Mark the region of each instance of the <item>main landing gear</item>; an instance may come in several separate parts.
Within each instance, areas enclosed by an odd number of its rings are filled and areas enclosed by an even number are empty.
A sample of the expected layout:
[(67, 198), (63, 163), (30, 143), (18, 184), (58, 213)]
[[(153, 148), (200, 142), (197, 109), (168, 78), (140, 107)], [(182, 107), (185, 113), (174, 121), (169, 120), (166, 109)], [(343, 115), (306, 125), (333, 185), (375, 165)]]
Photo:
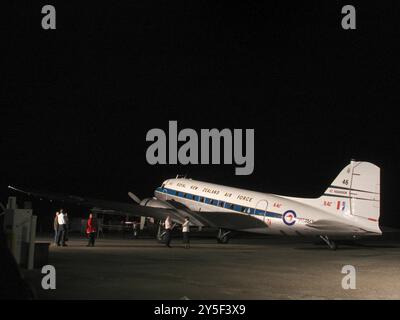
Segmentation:
[(162, 223), (160, 220), (158, 227), (156, 238), (159, 243), (165, 243), (166, 239), (166, 232), (163, 227), (162, 224)]
[(335, 250), (337, 249), (337, 244), (333, 241), (328, 238), (328, 236), (326, 236), (320, 235), (320, 238), (328, 245), (330, 249)]
[(217, 237), (217, 241), (218, 243), (227, 244), (229, 242), (231, 231), (228, 231), (221, 229), (220, 228)]

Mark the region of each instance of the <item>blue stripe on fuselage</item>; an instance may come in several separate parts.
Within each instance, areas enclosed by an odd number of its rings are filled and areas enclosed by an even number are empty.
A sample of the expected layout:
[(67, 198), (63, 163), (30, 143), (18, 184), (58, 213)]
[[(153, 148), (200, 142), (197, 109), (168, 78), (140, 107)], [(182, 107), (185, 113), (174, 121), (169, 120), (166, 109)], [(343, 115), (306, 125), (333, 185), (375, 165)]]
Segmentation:
[[(209, 205), (237, 212), (244, 213), (251, 215), (265, 216), (275, 218), (282, 218), (282, 214), (262, 210), (236, 204), (224, 201), (222, 201), (222, 206), (219, 205), (221, 201), (212, 198), (195, 195), (188, 193), (183, 192), (168, 188), (163, 188), (159, 187), (154, 191), (183, 199), (202, 203), (206, 205)], [(200, 199), (205, 199), (201, 202)]]

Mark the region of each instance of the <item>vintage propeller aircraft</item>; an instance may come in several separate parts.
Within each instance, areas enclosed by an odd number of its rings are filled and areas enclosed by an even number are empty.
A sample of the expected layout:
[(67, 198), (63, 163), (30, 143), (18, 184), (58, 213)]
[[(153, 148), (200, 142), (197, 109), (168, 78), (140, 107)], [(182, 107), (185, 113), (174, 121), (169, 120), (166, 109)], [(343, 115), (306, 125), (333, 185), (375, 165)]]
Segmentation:
[(135, 203), (125, 203), (86, 198), (75, 196), (22, 190), (11, 186), (8, 188), (30, 195), (90, 207), (96, 212), (133, 216), (149, 217), (157, 220), (162, 221), (169, 215), (174, 223), (181, 224), (185, 217), (189, 217), (191, 225), (202, 228), (210, 227), (219, 229), (217, 238), (219, 242), (226, 243), (232, 231), (240, 231), (265, 234), (275, 234), (287, 236), (317, 236), (324, 240), (331, 249), (336, 249), (338, 245), (331, 239), (350, 238), (382, 234), (379, 227), (380, 205), (380, 168), (369, 162), (352, 161), (340, 173), (320, 198), (300, 198), (257, 192), (178, 177), (164, 181), (160, 187), (156, 188), (154, 197), (141, 200), (131, 192), (127, 193)]

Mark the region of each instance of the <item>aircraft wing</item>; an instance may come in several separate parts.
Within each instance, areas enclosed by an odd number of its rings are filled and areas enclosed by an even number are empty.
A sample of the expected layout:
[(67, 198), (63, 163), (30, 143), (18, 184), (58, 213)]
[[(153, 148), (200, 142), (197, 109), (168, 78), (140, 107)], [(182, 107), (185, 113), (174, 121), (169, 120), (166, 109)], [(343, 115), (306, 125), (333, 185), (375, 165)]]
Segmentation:
[(64, 203), (78, 205), (92, 208), (92, 211), (104, 214), (131, 216), (142, 216), (154, 218), (158, 220), (164, 220), (168, 214), (174, 223), (182, 224), (186, 216), (190, 217), (191, 225), (195, 226), (221, 228), (231, 230), (240, 230), (261, 227), (267, 227), (263, 222), (249, 215), (232, 212), (214, 212), (204, 211), (198, 212), (192, 211), (183, 205), (177, 202), (169, 202), (172, 208), (163, 208), (143, 206), (135, 203), (128, 203), (104, 200), (56, 193), (50, 193), (38, 191), (28, 191), (9, 186), (10, 189), (35, 197), (42, 199), (47, 199), (51, 201), (58, 201)]
[(322, 231), (326, 231), (347, 232), (356, 232), (363, 231), (367, 231), (363, 229), (356, 226), (351, 225), (335, 221), (327, 220), (317, 220), (312, 223), (307, 224), (308, 227), (314, 228)]
[(137, 204), (104, 200), (57, 193), (50, 193), (39, 191), (28, 191), (9, 186), (10, 189), (41, 199), (47, 199), (51, 201), (56, 201), (64, 203), (77, 205), (92, 208), (96, 212), (100, 212), (104, 214), (110, 214), (128, 216), (143, 216), (150, 217), (161, 220), (165, 219), (168, 214), (170, 214), (173, 221), (180, 223), (184, 220), (174, 213), (174, 209), (158, 208), (142, 206)]

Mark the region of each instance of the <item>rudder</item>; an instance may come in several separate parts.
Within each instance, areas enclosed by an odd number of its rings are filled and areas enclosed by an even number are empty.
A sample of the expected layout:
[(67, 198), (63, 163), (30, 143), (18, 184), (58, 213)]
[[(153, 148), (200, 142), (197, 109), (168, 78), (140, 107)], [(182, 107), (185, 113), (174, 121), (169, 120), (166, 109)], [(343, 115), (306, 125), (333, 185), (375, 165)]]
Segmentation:
[(366, 230), (374, 232), (381, 233), (379, 228), (380, 206), (380, 168), (372, 163), (355, 161), (352, 160), (350, 164), (343, 169), (326, 191), (323, 196), (336, 197), (337, 206), (343, 206), (343, 212), (352, 216), (357, 219), (357, 224), (362, 225)]

